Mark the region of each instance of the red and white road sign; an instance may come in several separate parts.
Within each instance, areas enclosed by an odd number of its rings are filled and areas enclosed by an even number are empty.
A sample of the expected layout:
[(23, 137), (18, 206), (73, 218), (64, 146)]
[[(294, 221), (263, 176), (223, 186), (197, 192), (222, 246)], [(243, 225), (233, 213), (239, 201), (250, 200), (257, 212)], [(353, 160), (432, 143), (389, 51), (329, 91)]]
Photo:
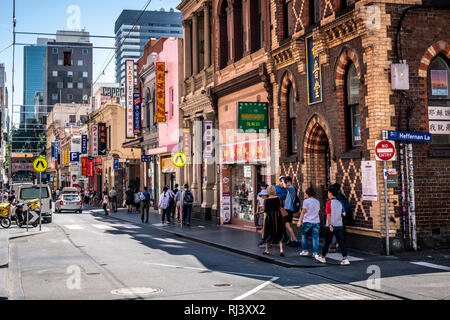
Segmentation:
[(390, 140), (383, 140), (379, 141), (375, 141), (375, 150), (376, 160), (381, 161), (388, 161), (395, 160), (395, 156), (396, 152), (395, 147), (395, 142)]

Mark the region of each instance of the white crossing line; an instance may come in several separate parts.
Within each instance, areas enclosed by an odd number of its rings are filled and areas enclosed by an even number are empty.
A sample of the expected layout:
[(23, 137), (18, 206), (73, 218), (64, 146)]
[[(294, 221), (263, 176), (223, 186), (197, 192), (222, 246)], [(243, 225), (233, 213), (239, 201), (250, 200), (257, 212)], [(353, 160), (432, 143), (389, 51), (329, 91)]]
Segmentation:
[(344, 288), (340, 288), (338, 285), (328, 284), (317, 284), (313, 285), (309, 285), (299, 288), (287, 287), (286, 290), (294, 294), (309, 300), (372, 300), (377, 298), (370, 296), (346, 290)]
[(65, 225), (63, 226), (71, 230), (81, 230), (84, 228), (79, 225)]
[(118, 230), (108, 225), (100, 224), (93, 224), (92, 226), (98, 229), (105, 230)]
[(234, 300), (242, 300), (247, 297), (259, 291), (271, 283), (279, 279), (279, 277), (272, 277), (271, 279), (267, 281), (253, 289), (233, 299)]
[[(340, 253), (328, 253), (326, 256), (326, 258), (329, 258), (335, 260), (341, 261), (343, 258), (342, 254)], [(347, 257), (350, 262), (357, 261), (362, 261), (365, 259), (355, 257), (353, 256), (348, 255)]]
[(154, 226), (159, 226), (157, 227), (163, 226), (165, 225), (161, 223), (157, 223), (155, 224), (151, 224)]
[(184, 242), (177, 240), (169, 238), (165, 239), (161, 238), (154, 238), (152, 239), (157, 240), (163, 242), (177, 244), (186, 244), (186, 242)]
[(450, 271), (450, 267), (440, 265), (424, 262), (411, 262), (412, 264), (419, 265), (432, 268), (446, 271)]

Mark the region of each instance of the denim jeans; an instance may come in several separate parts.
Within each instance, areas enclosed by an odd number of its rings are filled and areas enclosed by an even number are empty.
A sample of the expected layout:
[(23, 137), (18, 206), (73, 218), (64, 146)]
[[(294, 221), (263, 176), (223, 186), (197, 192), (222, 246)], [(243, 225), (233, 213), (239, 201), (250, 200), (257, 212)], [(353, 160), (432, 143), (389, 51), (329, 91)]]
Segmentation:
[(319, 251), (319, 234), (320, 224), (318, 223), (312, 223), (306, 222), (302, 224), (302, 232), (301, 236), (302, 236), (301, 240), (302, 244), (302, 250), (308, 251), (308, 234), (311, 233), (313, 248), (313, 253), (318, 253)]
[(344, 240), (344, 229), (342, 226), (338, 226), (333, 228), (333, 232), (330, 231), (328, 227), (326, 227), (325, 232), (325, 244), (322, 252), (322, 256), (325, 257), (328, 252), (330, 246), (333, 238), (333, 236), (335, 236), (341, 250), (341, 251), (343, 258), (347, 258), (347, 251)]
[(183, 223), (191, 224), (190, 223), (191, 214), (192, 206), (190, 205), (186, 206), (183, 206), (183, 210), (182, 217)]

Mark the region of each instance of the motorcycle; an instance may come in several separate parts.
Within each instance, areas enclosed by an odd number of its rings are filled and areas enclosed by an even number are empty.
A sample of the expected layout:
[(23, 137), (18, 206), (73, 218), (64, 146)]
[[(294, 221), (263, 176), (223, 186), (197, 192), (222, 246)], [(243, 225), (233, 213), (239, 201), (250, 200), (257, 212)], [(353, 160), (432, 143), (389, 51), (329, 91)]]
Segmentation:
[(29, 226), (37, 227), (39, 224), (40, 207), (40, 203), (39, 199), (33, 199), (23, 202), (13, 202), (12, 213), (12, 218), (16, 223), (20, 227), (27, 227), (27, 220)]
[(4, 203), (0, 203), (0, 225), (4, 228), (8, 228), (11, 226), (10, 211), (10, 203), (8, 202), (2, 202)]

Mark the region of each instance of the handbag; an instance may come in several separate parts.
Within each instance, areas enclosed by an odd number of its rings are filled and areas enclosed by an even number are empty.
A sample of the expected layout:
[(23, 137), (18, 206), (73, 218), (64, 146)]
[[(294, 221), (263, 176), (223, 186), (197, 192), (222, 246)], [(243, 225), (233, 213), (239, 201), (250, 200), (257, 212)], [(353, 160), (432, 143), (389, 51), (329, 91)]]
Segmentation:
[(288, 216), (289, 214), (286, 209), (282, 206), (281, 199), (280, 202), (280, 212), (282, 217), (284, 218)]

